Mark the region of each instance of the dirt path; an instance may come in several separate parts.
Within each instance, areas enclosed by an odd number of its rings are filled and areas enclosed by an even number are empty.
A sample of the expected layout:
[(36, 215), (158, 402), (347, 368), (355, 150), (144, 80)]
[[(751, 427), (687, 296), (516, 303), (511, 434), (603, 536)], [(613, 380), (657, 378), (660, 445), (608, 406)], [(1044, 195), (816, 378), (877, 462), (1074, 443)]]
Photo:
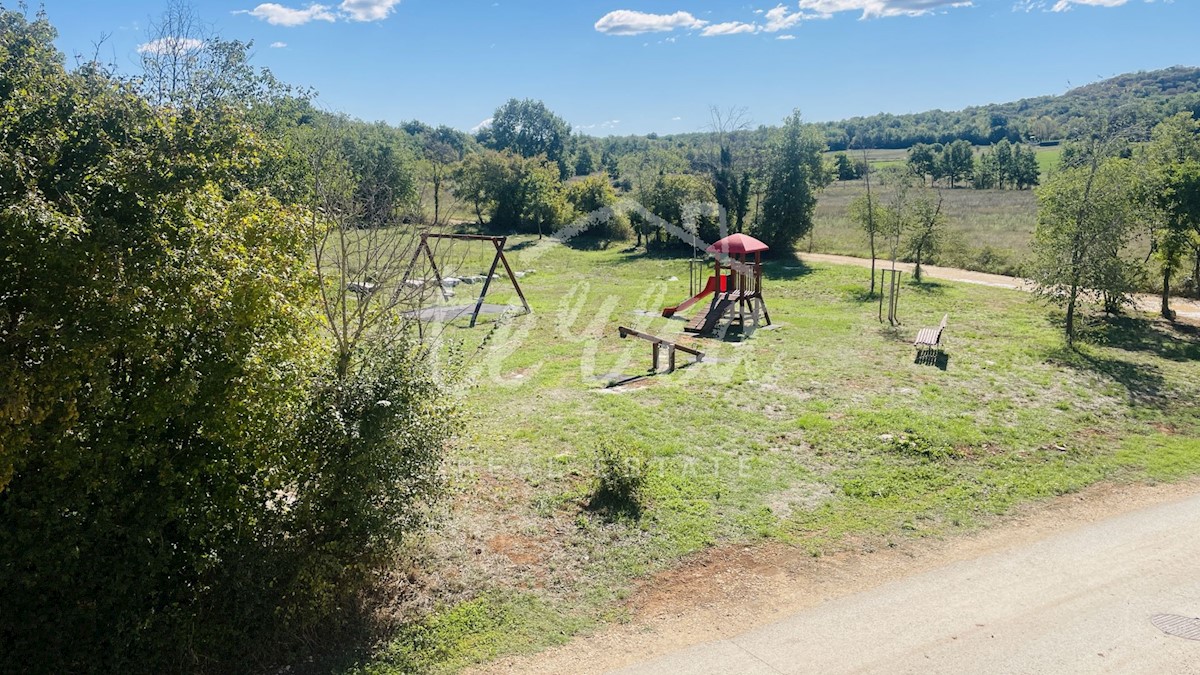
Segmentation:
[[(928, 277), (1032, 292), (1032, 285), (1027, 279), (938, 266), (922, 265), (922, 272)], [(871, 268), (871, 261), (867, 259), (845, 256), (811, 253), (800, 253), (799, 257), (806, 262), (818, 262)], [(1177, 319), (1185, 320), (1189, 323), (1200, 325), (1200, 302), (1174, 297), (1170, 306), (1177, 312)], [(1158, 314), (1161, 307), (1161, 298), (1155, 295), (1145, 294), (1138, 294), (1135, 301), (1138, 309), (1147, 313)], [(895, 267), (911, 275), (914, 264), (897, 262)], [(885, 265), (883, 261), (876, 261), (877, 266)]]
[(1195, 561), (1200, 555), (1200, 539), (1186, 535), (1200, 527), (1200, 494), (1185, 499), (1131, 512), (971, 559), (942, 565), (932, 570), (793, 614), (782, 620), (731, 638), (713, 640), (622, 671), (626, 675), (737, 673), (741, 674), (820, 673), (1039, 673), (1094, 672), (1200, 674), (1200, 642), (1167, 636), (1159, 626), (1199, 636), (1200, 582), (1195, 573)]
[(844, 552), (815, 559), (799, 549), (776, 545), (711, 549), (687, 561), (680, 566), (644, 581), (627, 603), (632, 620), (539, 654), (496, 661), (478, 672), (497, 673), (599, 673), (655, 659), (693, 645), (731, 638), (806, 610), (949, 564), (1015, 548), (1147, 507), (1176, 502), (1200, 493), (1200, 478), (1176, 484), (1099, 485), (1075, 494), (1023, 507), (984, 530), (943, 539), (864, 540), (850, 543)]

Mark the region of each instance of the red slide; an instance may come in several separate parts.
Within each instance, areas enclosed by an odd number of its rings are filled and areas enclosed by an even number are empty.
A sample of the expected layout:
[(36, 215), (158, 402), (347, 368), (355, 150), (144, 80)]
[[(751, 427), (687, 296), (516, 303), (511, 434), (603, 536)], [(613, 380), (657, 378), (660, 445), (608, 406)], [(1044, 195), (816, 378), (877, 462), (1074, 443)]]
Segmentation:
[[(678, 305), (673, 307), (667, 307), (663, 309), (662, 316), (668, 318), (677, 313), (685, 310), (713, 292), (716, 288), (716, 277), (710, 276), (705, 286), (700, 293)], [(727, 289), (728, 276), (723, 274), (720, 278), (720, 291), (724, 293)]]

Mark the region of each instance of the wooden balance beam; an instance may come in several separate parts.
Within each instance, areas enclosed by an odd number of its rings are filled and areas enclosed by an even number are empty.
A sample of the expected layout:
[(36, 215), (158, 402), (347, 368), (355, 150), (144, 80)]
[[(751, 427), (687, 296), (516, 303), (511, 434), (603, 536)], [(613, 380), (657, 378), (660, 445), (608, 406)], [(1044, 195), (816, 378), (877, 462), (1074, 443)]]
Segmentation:
[(676, 350), (695, 356), (695, 363), (701, 362), (705, 356), (703, 352), (671, 342), (655, 336), (625, 327), (619, 326), (619, 335), (623, 339), (631, 335), (652, 343), (653, 372), (658, 373), (660, 351), (663, 346), (667, 347), (668, 365), (667, 373), (673, 372), (676, 367), (675, 354)]

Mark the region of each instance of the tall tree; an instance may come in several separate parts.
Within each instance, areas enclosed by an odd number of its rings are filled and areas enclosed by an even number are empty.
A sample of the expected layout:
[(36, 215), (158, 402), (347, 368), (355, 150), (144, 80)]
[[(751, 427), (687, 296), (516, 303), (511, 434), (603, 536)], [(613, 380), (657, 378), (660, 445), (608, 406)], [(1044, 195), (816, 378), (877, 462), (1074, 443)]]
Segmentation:
[(1105, 158), (1098, 152), (1091, 152), (1087, 162), (1062, 171), (1038, 190), (1039, 210), (1033, 245), (1035, 257), (1031, 275), (1039, 295), (1063, 307), (1065, 314), (1064, 332), (1068, 343), (1073, 345), (1076, 337), (1076, 318), (1080, 301), (1086, 292), (1123, 294), (1129, 291), (1124, 283), (1131, 275), (1126, 271), (1131, 263), (1119, 255), (1132, 236), (1136, 217), (1133, 209), (1135, 176), (1131, 161), (1119, 158)]
[(762, 215), (756, 231), (767, 243), (789, 249), (813, 227), (812, 217), (816, 202), (816, 194), (825, 184), (825, 173), (821, 154), (825, 148), (824, 140), (812, 129), (803, 124), (798, 110), (786, 119), (775, 146), (768, 176), (766, 193), (762, 206)]
[(1144, 149), (1148, 165), (1149, 183), (1146, 193), (1150, 205), (1156, 207), (1161, 217), (1153, 233), (1154, 255), (1158, 262), (1162, 280), (1161, 313), (1165, 318), (1173, 318), (1174, 314), (1169, 306), (1172, 277), (1182, 263), (1185, 253), (1190, 247), (1193, 232), (1200, 228), (1200, 216), (1195, 199), (1195, 166), (1200, 163), (1200, 122), (1187, 113), (1180, 113), (1162, 122), (1154, 128), (1149, 145)]
[(542, 101), (511, 99), (495, 111), (490, 128), (489, 147), (498, 150), (509, 150), (525, 158), (532, 158), (542, 154), (550, 162), (559, 165), (560, 179), (569, 176), (565, 155), (566, 144), (571, 132), (567, 123), (548, 109)]
[(935, 253), (940, 243), (946, 215), (942, 212), (943, 196), (940, 190), (936, 190), (936, 199), (929, 189), (921, 189), (911, 201), (911, 217), (909, 222), (907, 246), (915, 262), (914, 279), (920, 283), (922, 276), (922, 262), (924, 258)]
[(959, 180), (965, 180), (971, 177), (975, 169), (975, 162), (974, 153), (969, 142), (964, 140), (957, 140), (944, 147), (940, 160), (941, 165), (941, 174), (949, 180), (952, 189)]

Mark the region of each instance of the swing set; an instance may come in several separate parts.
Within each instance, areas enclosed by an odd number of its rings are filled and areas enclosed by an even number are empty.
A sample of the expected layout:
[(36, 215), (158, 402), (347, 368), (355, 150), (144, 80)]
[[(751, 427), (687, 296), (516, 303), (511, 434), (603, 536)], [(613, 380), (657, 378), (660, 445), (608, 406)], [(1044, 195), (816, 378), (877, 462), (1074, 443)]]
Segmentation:
[(488, 241), (494, 246), (495, 253), (488, 272), (482, 279), (481, 291), (473, 306), (469, 305), (429, 307), (414, 311), (411, 315), (421, 319), (449, 321), (459, 317), (471, 310), (470, 327), (475, 327), (480, 313), (497, 314), (508, 310), (507, 306), (485, 304), (484, 300), (496, 275), (498, 265), (503, 264), (507, 276), (519, 298), (526, 314), (531, 313), (531, 309), (519, 285), (517, 278), (503, 252), (507, 237), (479, 235), (422, 233), (419, 244), (414, 252), (404, 276), (406, 284), (423, 253), (426, 257), (444, 301), (448, 301), (451, 295), (448, 291), (429, 240)]

